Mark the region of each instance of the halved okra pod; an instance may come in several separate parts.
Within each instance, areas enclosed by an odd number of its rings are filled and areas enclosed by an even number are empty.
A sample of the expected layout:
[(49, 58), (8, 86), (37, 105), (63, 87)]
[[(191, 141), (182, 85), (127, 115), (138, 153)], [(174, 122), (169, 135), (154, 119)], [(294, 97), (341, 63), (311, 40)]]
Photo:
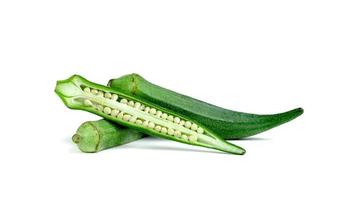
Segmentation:
[(81, 124), (76, 132), (72, 138), (73, 142), (77, 144), (77, 145), (81, 151), (89, 153), (93, 153), (109, 148), (114, 147), (128, 143), (142, 138), (146, 136), (146, 135), (135, 129), (134, 129), (119, 125), (103, 119), (95, 121), (88, 121)]
[(162, 107), (158, 105), (146, 102), (139, 98), (130, 96), (119, 91), (108, 87), (91, 82), (78, 75), (74, 75), (67, 79), (57, 82), (55, 91), (68, 108), (87, 111), (122, 125), (133, 128), (152, 136), (159, 137), (183, 143), (215, 149), (229, 153), (242, 155), (246, 151), (242, 148), (227, 142), (202, 125), (191, 119), (173, 111)]
[(270, 129), (292, 120), (303, 113), (303, 108), (297, 108), (283, 113), (264, 115), (252, 114), (234, 111), (219, 107), (170, 90), (151, 83), (138, 74), (128, 74), (117, 79), (113, 79), (109, 81), (108, 85), (113, 88), (124, 93), (138, 98), (146, 102), (150, 102), (184, 115), (204, 125), (225, 139), (237, 139), (251, 136)]

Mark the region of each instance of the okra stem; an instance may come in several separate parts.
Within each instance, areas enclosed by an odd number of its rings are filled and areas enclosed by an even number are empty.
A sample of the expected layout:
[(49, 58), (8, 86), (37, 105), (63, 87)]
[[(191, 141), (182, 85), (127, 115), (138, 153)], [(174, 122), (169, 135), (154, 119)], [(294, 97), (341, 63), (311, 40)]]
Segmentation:
[(101, 119), (97, 121), (88, 121), (81, 124), (76, 132), (72, 137), (72, 141), (78, 146), (81, 151), (89, 153), (93, 153), (101, 151), (105, 149), (125, 144), (145, 137), (145, 135), (139, 131), (130, 128), (124, 127), (106, 120)]

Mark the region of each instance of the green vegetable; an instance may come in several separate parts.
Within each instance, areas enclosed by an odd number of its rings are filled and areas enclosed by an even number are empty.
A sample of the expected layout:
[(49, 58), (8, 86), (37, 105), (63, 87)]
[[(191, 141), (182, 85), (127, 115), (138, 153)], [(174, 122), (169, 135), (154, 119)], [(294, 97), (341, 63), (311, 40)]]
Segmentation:
[(101, 85), (91, 82), (78, 75), (75, 75), (65, 80), (57, 81), (55, 91), (68, 108), (87, 111), (124, 126), (130, 127), (152, 136), (159, 137), (187, 144), (205, 147), (215, 149), (234, 154), (243, 155), (246, 151), (242, 148), (227, 142), (205, 127), (196, 121), (190, 118), (172, 110), (164, 108), (156, 104), (146, 102), (139, 98), (130, 96), (120, 91)]
[(301, 115), (303, 112), (303, 108), (297, 108), (283, 113), (267, 115), (247, 114), (249, 113), (238, 112), (222, 108), (175, 92), (161, 87), (149, 82), (139, 75), (137, 74), (129, 74), (121, 77), (117, 79), (113, 79), (109, 81), (108, 85), (113, 88), (124, 93), (138, 98), (143, 101), (153, 103), (181, 114), (204, 125), (225, 139), (237, 139), (251, 136), (275, 127), (287, 122)]
[(91, 153), (97, 152), (105, 149), (121, 145), (143, 138), (145, 135), (135, 129), (128, 128), (102, 119), (97, 121), (88, 121), (81, 124), (76, 133), (72, 138), (73, 142), (76, 143), (81, 151)]

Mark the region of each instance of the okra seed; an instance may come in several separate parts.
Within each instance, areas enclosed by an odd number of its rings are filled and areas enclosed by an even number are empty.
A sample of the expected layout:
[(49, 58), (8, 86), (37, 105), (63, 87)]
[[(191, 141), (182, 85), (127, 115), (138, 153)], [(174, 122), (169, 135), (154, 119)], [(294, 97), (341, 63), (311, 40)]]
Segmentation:
[(163, 113), (161, 116), (162, 119), (165, 119), (169, 116), (165, 113)]
[(147, 124), (150, 122), (147, 121), (143, 121), (142, 125), (146, 127), (150, 124)]
[(203, 128), (199, 127), (197, 130), (198, 133), (201, 134), (204, 132)]
[(162, 114), (162, 112), (158, 110), (156, 113), (156, 117), (160, 118)]
[(101, 105), (97, 105), (96, 107), (98, 111), (103, 111), (103, 106)]
[(105, 94), (105, 98), (111, 99), (110, 98), (112, 97), (111, 93), (107, 92)]
[(183, 121), (182, 119), (179, 123), (180, 126), (183, 126), (185, 123), (184, 119)]
[(141, 125), (143, 123), (142, 120), (138, 119), (136, 120), (136, 124)]
[(104, 92), (100, 91), (98, 91), (98, 96), (103, 97), (104, 96)]
[(85, 87), (84, 90), (85, 91), (83, 92), (90, 93), (90, 88), (89, 87)]
[(137, 101), (134, 105), (135, 108), (138, 109), (140, 108), (141, 104), (138, 102)]
[(179, 117), (175, 117), (174, 120), (175, 123), (178, 124), (180, 123), (180, 118)]
[(126, 104), (128, 103), (127, 99), (123, 99), (120, 101), (121, 102), (119, 103)]
[(137, 119), (137, 117), (136, 116), (132, 116), (129, 120), (131, 123), (135, 123)]
[(140, 110), (144, 110), (145, 109), (145, 105), (141, 104), (140, 109)]
[(119, 112), (119, 110), (113, 109), (111, 112), (111, 116), (115, 117), (115, 115), (116, 117)]
[(170, 135), (174, 135), (174, 129), (170, 128), (168, 130), (168, 134)]
[(195, 131), (199, 128), (198, 127), (197, 124), (192, 123), (194, 124), (191, 125), (191, 129)]
[(197, 141), (197, 136), (195, 135), (190, 135), (188, 139), (190, 139), (188, 140), (192, 142)]
[(181, 137), (181, 132), (178, 130), (176, 130), (174, 134), (174, 136), (179, 137)]
[(111, 99), (116, 101), (118, 99), (118, 95), (116, 94), (112, 94), (112, 95)]
[(163, 127), (161, 128), (161, 132), (165, 134), (166, 132), (167, 134), (167, 128)]
[(190, 123), (192, 122), (186, 121), (185, 123), (185, 127), (188, 128), (190, 128), (192, 124)]
[(124, 119), (123, 118), (124, 113), (122, 112), (120, 112), (117, 117), (120, 119)]
[(180, 137), (184, 140), (188, 140), (188, 136), (187, 135), (183, 135)]
[(87, 106), (92, 106), (93, 104), (90, 100), (86, 99), (84, 101), (84, 105)]
[(144, 110), (144, 112), (148, 113), (150, 111), (150, 107), (146, 107)]
[(134, 106), (134, 100), (133, 102), (132, 100), (128, 102), (128, 105), (132, 107)]
[(92, 89), (91, 92), (92, 94), (97, 95), (98, 93), (99, 92), (95, 89)]
[(149, 112), (151, 113), (149, 114), (155, 115), (156, 113), (156, 109), (152, 108), (151, 108)]
[(127, 114), (123, 116), (123, 120), (128, 121), (131, 117), (131, 115)]
[(162, 127), (158, 125), (156, 125), (155, 128), (156, 131), (161, 131)]
[(156, 125), (152, 122), (149, 122), (148, 125), (149, 128), (153, 129), (155, 126)]
[(103, 112), (107, 114), (111, 114), (111, 108), (107, 107), (105, 107), (103, 111)]
[(171, 115), (170, 114), (167, 118), (167, 120), (172, 122), (174, 119), (175, 118)]

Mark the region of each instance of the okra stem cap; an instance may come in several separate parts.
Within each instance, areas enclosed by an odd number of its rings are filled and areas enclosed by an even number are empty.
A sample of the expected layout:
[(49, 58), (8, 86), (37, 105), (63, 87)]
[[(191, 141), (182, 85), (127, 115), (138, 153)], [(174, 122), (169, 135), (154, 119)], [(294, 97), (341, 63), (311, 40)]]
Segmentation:
[(99, 137), (99, 133), (98, 131), (91, 122), (85, 122), (79, 127), (76, 133), (72, 137), (72, 141), (77, 144), (80, 150), (84, 152), (97, 152), (99, 147), (100, 138)]

